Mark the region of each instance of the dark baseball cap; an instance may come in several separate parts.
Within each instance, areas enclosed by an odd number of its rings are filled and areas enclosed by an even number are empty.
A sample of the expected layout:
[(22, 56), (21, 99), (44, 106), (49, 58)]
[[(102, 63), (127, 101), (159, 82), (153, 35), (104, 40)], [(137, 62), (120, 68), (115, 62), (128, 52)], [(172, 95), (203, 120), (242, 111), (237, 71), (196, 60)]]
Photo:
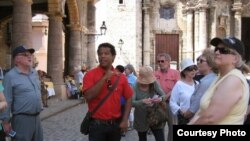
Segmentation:
[(32, 48), (29, 48), (29, 49), (22, 45), (20, 46), (19, 46), (15, 48), (14, 49), (12, 52), (12, 56), (14, 59), (16, 55), (20, 53), (29, 52), (32, 54), (36, 51)]
[(243, 58), (244, 58), (245, 50), (245, 48), (243, 42), (242, 42), (238, 39), (235, 37), (230, 37), (222, 39), (217, 37), (215, 38), (213, 38), (210, 42), (210, 44), (216, 47), (217, 46), (221, 43), (232, 49), (236, 50), (242, 57)]

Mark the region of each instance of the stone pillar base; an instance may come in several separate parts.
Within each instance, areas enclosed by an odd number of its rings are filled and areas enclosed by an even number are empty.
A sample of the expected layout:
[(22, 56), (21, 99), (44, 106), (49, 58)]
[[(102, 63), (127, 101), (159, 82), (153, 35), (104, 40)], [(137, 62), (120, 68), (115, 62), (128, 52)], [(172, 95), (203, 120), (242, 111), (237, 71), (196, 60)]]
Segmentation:
[(56, 97), (57, 95), (58, 99), (63, 100), (67, 100), (68, 99), (66, 91), (66, 89), (65, 85), (55, 85), (54, 88), (56, 93)]

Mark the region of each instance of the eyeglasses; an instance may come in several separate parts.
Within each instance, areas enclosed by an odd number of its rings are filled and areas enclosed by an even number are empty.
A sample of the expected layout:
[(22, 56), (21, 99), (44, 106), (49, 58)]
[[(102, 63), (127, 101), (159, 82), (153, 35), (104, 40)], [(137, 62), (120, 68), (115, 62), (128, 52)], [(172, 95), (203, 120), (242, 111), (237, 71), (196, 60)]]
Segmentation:
[(109, 88), (109, 91), (112, 87), (112, 85), (111, 80), (106, 80), (108, 90)]
[(164, 63), (166, 61), (164, 60), (159, 60), (156, 62), (160, 63)]
[(197, 59), (197, 63), (199, 63), (208, 62), (206, 60), (202, 59)]
[(195, 66), (192, 66), (188, 67), (184, 70), (191, 71), (196, 71), (197, 69), (197, 67)]
[(18, 56), (22, 56), (29, 57), (33, 55), (29, 53), (28, 53), (20, 53), (16, 55)]
[(220, 51), (218, 52), (221, 54), (234, 54), (232, 50), (231, 52), (231, 50), (227, 48), (223, 48), (215, 47), (214, 52)]

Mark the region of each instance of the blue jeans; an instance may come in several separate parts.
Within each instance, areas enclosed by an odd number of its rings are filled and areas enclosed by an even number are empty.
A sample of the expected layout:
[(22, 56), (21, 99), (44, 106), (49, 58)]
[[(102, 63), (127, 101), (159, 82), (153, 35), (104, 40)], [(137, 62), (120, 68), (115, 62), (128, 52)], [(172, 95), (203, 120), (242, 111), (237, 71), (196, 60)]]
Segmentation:
[[(164, 133), (164, 129), (152, 129), (151, 127), (151, 130), (154, 136), (156, 141), (165, 141)], [(147, 141), (147, 131), (145, 132), (138, 132), (139, 140), (140, 141)]]
[(89, 141), (120, 141), (121, 139), (121, 134), (118, 122), (117, 124), (111, 124), (95, 123), (91, 123), (89, 135)]

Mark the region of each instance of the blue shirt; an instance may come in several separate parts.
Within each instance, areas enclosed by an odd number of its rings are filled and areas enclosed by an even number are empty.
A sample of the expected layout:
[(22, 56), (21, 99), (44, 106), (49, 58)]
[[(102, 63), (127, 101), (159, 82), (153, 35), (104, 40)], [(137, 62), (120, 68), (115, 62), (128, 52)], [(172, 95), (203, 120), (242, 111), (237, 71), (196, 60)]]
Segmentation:
[[(127, 75), (127, 79), (130, 86), (132, 87), (136, 84), (137, 78), (134, 74), (130, 73), (132, 74)], [(121, 105), (123, 105), (127, 102), (126, 101), (124, 97), (121, 97)]]
[(127, 75), (128, 82), (132, 87), (136, 84), (137, 78), (134, 74), (130, 73), (132, 74)]
[(196, 113), (198, 110), (200, 106), (200, 100), (203, 95), (204, 95), (205, 91), (209, 88), (210, 84), (214, 81), (217, 76), (215, 73), (212, 72), (208, 74), (203, 77), (200, 81), (200, 82), (196, 88), (192, 96), (191, 97), (189, 110), (193, 113)]
[(21, 113), (32, 114), (39, 113), (41, 110), (41, 99), (40, 82), (39, 77), (36, 71), (37, 70), (31, 69), (29, 73), (27, 74), (22, 73), (17, 67), (13, 67), (5, 76), (3, 82), (4, 89), (4, 93), (6, 100), (8, 104), (7, 109), (1, 114), (0, 119), (4, 120), (8, 120), (10, 117), (10, 113), (14, 114), (13, 115)]

